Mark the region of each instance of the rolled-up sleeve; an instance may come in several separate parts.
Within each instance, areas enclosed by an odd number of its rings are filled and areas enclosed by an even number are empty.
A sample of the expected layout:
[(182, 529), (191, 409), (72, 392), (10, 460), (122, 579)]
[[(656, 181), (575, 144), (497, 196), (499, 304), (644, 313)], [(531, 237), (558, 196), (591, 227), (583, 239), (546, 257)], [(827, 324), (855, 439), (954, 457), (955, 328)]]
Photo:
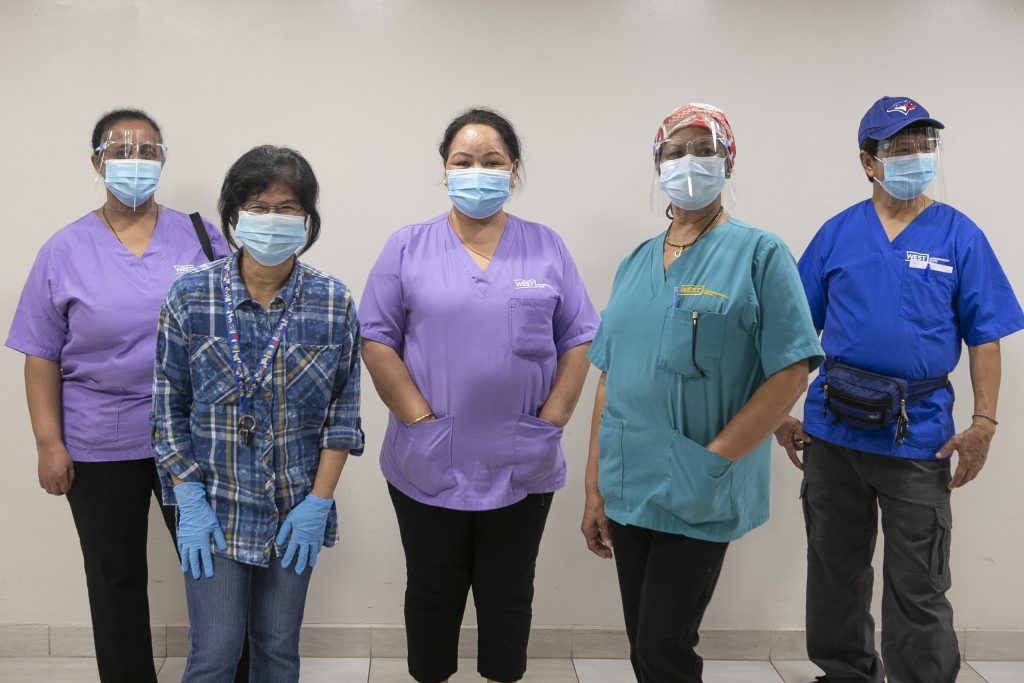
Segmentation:
[(192, 401), (192, 388), (189, 361), (189, 339), (187, 331), (180, 321), (186, 318), (186, 311), (178, 310), (180, 301), (176, 295), (176, 286), (172, 288), (161, 308), (157, 331), (156, 352), (153, 386), (153, 400), (151, 418), (151, 444), (157, 463), (165, 473), (169, 473), (184, 481), (202, 481), (202, 473), (194, 458), (190, 426), (190, 408)]
[(346, 297), (345, 337), (340, 360), (336, 371), (331, 403), (329, 404), (327, 417), (320, 438), (320, 448), (348, 450), (351, 455), (361, 455), (364, 447), (364, 435), (361, 427), (360, 408), (360, 383), (361, 377), (360, 348), (360, 326), (355, 307), (350, 296)]

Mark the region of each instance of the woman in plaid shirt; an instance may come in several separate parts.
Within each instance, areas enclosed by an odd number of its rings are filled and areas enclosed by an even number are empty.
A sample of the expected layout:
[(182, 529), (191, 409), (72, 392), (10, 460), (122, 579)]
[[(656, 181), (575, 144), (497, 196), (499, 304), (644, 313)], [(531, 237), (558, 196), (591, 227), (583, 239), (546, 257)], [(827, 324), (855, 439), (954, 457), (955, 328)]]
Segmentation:
[(219, 201), (223, 234), (237, 253), (184, 275), (173, 284), (160, 313), (154, 385), (153, 445), (165, 484), (165, 499), (178, 505), (178, 544), (186, 579), (191, 649), (183, 681), (230, 681), (247, 625), (252, 645), (251, 675), (255, 680), (298, 681), (299, 672), (298, 640), (309, 579), (321, 545), (333, 546), (339, 536), (333, 494), (348, 454), (361, 454), (363, 443), (359, 414), (359, 327), (349, 289), (343, 283), (300, 262), (296, 257), (310, 248), (319, 236), (318, 183), (307, 161), (292, 149), (264, 146), (246, 152), (227, 172)]

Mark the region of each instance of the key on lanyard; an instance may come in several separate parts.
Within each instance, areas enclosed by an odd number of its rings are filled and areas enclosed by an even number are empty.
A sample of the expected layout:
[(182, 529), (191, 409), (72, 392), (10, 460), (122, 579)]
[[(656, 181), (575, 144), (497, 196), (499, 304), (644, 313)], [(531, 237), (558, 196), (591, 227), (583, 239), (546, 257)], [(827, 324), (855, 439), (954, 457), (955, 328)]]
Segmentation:
[(253, 416), (248, 414), (244, 414), (239, 418), (238, 425), (238, 431), (241, 439), (244, 445), (247, 446), (251, 444), (252, 434), (256, 426), (256, 422)]

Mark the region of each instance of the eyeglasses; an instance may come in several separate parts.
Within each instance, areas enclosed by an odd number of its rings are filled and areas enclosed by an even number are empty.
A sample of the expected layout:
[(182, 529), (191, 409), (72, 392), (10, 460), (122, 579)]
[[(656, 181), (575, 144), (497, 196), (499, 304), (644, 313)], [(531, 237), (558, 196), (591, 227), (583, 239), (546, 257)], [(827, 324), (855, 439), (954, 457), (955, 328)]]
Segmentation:
[(306, 215), (303, 207), (297, 203), (287, 202), (281, 204), (275, 205), (266, 204), (261, 202), (250, 202), (242, 205), (241, 210), (254, 214), (261, 215), (269, 213), (274, 213), (291, 216)]
[(724, 156), (728, 146), (724, 141), (712, 135), (695, 137), (685, 143), (670, 139), (655, 146), (655, 153), (660, 161), (678, 159), (688, 155), (700, 157)]
[(157, 143), (105, 142), (97, 147), (95, 151), (105, 159), (128, 159), (137, 158), (145, 160), (163, 160), (167, 151), (167, 146)]

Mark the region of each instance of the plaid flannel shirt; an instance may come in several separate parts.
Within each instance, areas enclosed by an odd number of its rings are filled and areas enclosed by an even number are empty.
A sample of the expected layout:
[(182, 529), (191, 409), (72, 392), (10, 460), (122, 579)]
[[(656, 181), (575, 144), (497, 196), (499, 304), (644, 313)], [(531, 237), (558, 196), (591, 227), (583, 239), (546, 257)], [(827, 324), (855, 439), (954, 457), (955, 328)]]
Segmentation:
[[(250, 297), (240, 277), (237, 253), (231, 260), (231, 286), (245, 372), (252, 373), (295, 288), (299, 268), (304, 270), (302, 291), (281, 344), (247, 410), (257, 421), (249, 446), (242, 442), (237, 428), (240, 411), (239, 393), (232, 365), (224, 313), (221, 259), (182, 276), (172, 285), (160, 312), (153, 391), (152, 444), (163, 484), (164, 503), (174, 504), (169, 472), (182, 480), (204, 482), (208, 499), (227, 540), (226, 557), (249, 564), (268, 566), (275, 536), (287, 513), (311, 492), (319, 462), (320, 448), (345, 449), (356, 456), (362, 453), (363, 439), (359, 414), (360, 377), (359, 330), (356, 309), (348, 288), (340, 281), (299, 262), (267, 311)], [(325, 534), (325, 545), (331, 546), (339, 539), (336, 511), (332, 506)]]

